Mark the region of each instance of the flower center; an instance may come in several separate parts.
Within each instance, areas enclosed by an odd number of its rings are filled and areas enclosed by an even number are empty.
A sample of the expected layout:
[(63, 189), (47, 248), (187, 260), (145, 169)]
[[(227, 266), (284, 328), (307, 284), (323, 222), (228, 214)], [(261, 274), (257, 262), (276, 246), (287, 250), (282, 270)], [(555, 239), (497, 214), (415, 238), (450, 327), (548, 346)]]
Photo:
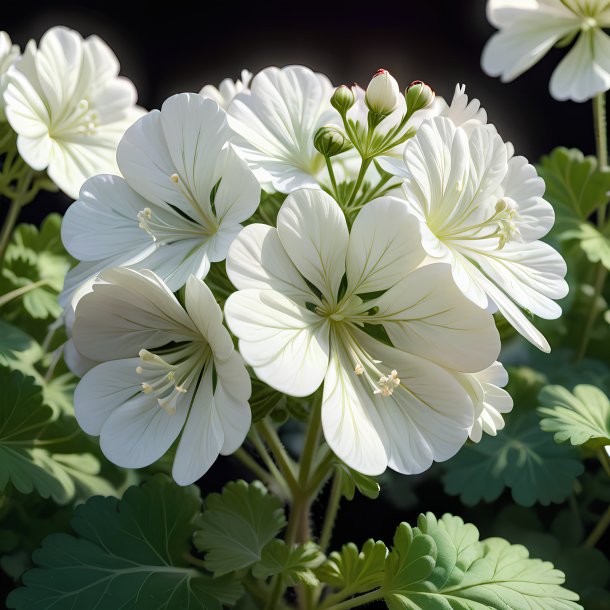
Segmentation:
[(201, 224), (205, 227), (208, 234), (214, 234), (217, 230), (219, 226), (219, 222), (215, 215), (213, 207), (213, 198), (215, 194), (214, 188), (210, 195), (210, 209), (208, 210), (205, 206), (201, 205), (187, 182), (176, 173), (172, 173), (169, 177), (172, 183), (176, 185), (179, 191), (191, 206), (201, 220)]
[(142, 392), (146, 394), (153, 394), (156, 398), (159, 406), (170, 414), (176, 413), (177, 402), (181, 396), (187, 392), (190, 385), (198, 376), (209, 357), (210, 353), (207, 345), (202, 358), (201, 347), (194, 342), (168, 353), (164, 358), (145, 349), (141, 349), (139, 353), (141, 364), (136, 367), (136, 373), (144, 379), (141, 384)]
[(97, 112), (91, 108), (89, 102), (85, 99), (81, 99), (76, 106), (67, 110), (55, 123), (55, 127), (51, 126), (48, 134), (52, 137), (59, 137), (63, 135), (76, 134), (89, 136), (96, 135), (99, 122), (99, 116)]

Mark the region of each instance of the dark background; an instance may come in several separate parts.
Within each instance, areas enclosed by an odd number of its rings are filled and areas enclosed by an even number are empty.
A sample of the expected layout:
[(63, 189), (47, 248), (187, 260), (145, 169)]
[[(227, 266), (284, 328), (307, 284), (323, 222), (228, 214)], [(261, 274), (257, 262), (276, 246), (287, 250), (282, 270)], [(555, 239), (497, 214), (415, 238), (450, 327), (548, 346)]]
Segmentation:
[[(38, 39), (49, 26), (61, 24), (73, 27), (85, 35), (98, 34), (114, 49), (122, 64), (122, 74), (132, 79), (139, 92), (139, 104), (149, 109), (159, 107), (167, 96), (182, 91), (199, 91), (204, 84), (218, 84), (224, 77), (238, 78), (242, 67), (255, 72), (268, 65), (305, 64), (328, 75), (335, 84), (358, 82), (364, 86), (379, 66), (390, 70), (403, 87), (416, 79), (426, 80), (438, 93), (450, 100), (456, 83), (466, 83), (469, 96), (479, 98), (504, 139), (514, 143), (517, 152), (534, 162), (557, 145), (574, 146), (591, 155), (594, 151), (590, 104), (558, 103), (549, 96), (548, 87), (551, 71), (565, 51), (553, 50), (542, 62), (509, 85), (487, 76), (480, 69), (480, 52), (493, 30), (485, 19), (485, 0), (379, 0), (362, 6), (354, 2), (285, 1), (243, 2), (224, 0), (189, 5), (171, 1), (154, 10), (147, 2), (88, 1), (76, 3), (8, 2), (2, 7), (0, 24), (22, 48), (30, 37)], [(332, 546), (351, 538), (359, 544), (370, 536), (390, 542), (397, 523), (405, 519), (413, 524), (420, 510), (451, 511), (477, 523), (488, 521), (496, 508), (484, 505), (468, 510), (443, 493), (435, 468), (421, 477), (403, 477), (391, 481), (394, 502), (359, 499), (343, 505)], [(64, 211), (70, 201), (62, 194), (46, 194), (22, 212), (22, 220), (38, 222), (50, 211)], [(200, 484), (204, 493), (217, 490), (228, 479), (245, 475), (232, 459), (221, 459)]]

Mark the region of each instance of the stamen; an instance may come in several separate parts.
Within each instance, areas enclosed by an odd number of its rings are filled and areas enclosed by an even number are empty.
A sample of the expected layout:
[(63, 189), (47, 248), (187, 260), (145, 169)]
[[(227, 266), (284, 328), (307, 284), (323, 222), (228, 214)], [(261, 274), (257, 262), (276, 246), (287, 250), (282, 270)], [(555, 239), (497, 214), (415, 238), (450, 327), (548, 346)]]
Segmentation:
[(361, 363), (357, 363), (354, 369), (355, 374), (359, 376), (363, 374), (364, 372), (364, 368)]
[(384, 397), (388, 397), (392, 395), (395, 389), (400, 386), (401, 381), (396, 370), (392, 370), (389, 376), (381, 376), (378, 383), (378, 389), (374, 390), (374, 394), (379, 394)]

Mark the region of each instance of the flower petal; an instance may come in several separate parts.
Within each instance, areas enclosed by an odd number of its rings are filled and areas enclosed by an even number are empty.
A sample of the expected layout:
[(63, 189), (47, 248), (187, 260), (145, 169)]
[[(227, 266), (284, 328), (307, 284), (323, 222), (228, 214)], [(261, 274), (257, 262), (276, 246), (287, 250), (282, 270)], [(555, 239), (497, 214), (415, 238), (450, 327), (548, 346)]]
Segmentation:
[(329, 303), (336, 303), (341, 281), (345, 272), (345, 264), (348, 245), (348, 228), (343, 212), (337, 203), (330, 195), (318, 190), (301, 189), (289, 195), (280, 209), (277, 219), (277, 230), (284, 249), (300, 273), (320, 290)]
[(550, 93), (556, 99), (562, 101), (568, 99), (578, 102), (582, 102), (610, 89), (610, 37), (599, 28), (595, 27), (581, 33), (570, 52), (561, 61), (553, 73), (550, 83)]
[(479, 308), (464, 297), (452, 281), (450, 265), (436, 263), (419, 268), (375, 301), (380, 310), (371, 317), (371, 322), (382, 323), (395, 347), (428, 359), (449, 368), (461, 371), (476, 372), (488, 367), (496, 360), (500, 349), (500, 340), (492, 316)]
[(393, 197), (386, 196), (372, 201), (364, 206), (355, 219), (350, 233), (346, 264), (349, 292), (359, 294), (388, 289), (401, 280), (420, 264), (425, 255), (418, 238), (418, 221), (410, 212), (404, 201)]
[(246, 362), (253, 367), (258, 377), (273, 388), (293, 396), (307, 396), (316, 390), (322, 382), (328, 366), (329, 350), (328, 322), (279, 293), (271, 290), (248, 289), (235, 292), (226, 300), (224, 311), (229, 328), (240, 339), (239, 346), (240, 352)]

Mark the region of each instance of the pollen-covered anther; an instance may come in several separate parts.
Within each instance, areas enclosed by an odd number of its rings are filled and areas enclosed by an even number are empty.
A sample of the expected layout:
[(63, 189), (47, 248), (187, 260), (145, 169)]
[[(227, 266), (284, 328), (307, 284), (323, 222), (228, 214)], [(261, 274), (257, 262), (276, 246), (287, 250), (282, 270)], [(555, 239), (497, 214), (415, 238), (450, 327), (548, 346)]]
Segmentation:
[(361, 363), (357, 363), (355, 366), (354, 370), (355, 374), (359, 376), (363, 374), (364, 372), (364, 368)]
[(394, 391), (401, 383), (400, 379), (396, 370), (392, 370), (389, 376), (381, 376), (377, 385), (379, 387), (375, 390), (374, 394), (379, 394), (384, 397), (388, 397), (392, 395)]
[(175, 173), (170, 175), (170, 179), (174, 184), (178, 184), (180, 181), (179, 175)]

